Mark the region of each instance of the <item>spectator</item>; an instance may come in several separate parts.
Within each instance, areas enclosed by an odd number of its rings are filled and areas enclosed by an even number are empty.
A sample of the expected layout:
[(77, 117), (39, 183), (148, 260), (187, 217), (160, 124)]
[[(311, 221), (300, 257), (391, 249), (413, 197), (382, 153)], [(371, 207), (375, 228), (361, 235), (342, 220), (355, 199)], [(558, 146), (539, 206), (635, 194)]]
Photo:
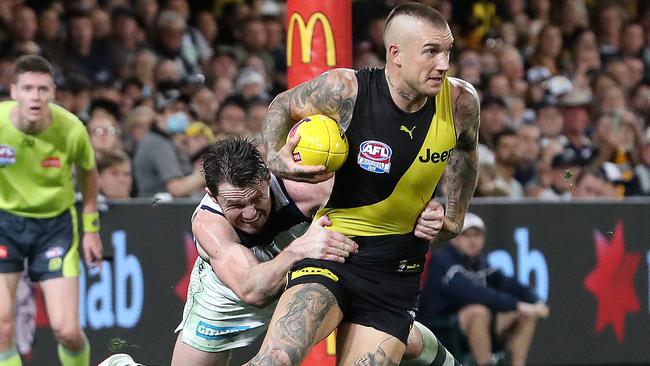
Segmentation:
[[(213, 133), (209, 126), (202, 122), (192, 122), (188, 127), (185, 133), (186, 137), (184, 146), (185, 148), (185, 152), (190, 158), (191, 162), (195, 168), (202, 169), (202, 156), (207, 146), (215, 142), (215, 138)], [(201, 196), (205, 193), (202, 191)]]
[(216, 115), (219, 108), (219, 104), (215, 97), (214, 93), (208, 87), (202, 87), (192, 95), (191, 100), (190, 108), (197, 119), (211, 126), (216, 120)]
[(567, 98), (562, 101), (562, 111), (564, 123), (563, 132), (566, 141), (564, 145), (575, 150), (580, 160), (582, 160), (582, 165), (589, 165), (595, 156), (595, 148), (587, 134), (587, 129), (592, 125), (587, 103), (586, 105), (587, 100), (573, 99)]
[(604, 58), (608, 58), (616, 55), (619, 51), (621, 44), (621, 36), (624, 20), (624, 10), (617, 4), (613, 2), (609, 2), (602, 6), (597, 13), (597, 29), (599, 44), (599, 51)]
[(536, 123), (540, 129), (542, 137), (542, 147), (553, 141), (559, 141), (564, 127), (564, 121), (562, 113), (556, 105), (545, 100), (535, 106), (536, 110)]
[(130, 9), (123, 7), (118, 7), (112, 11), (111, 17), (112, 27), (112, 33), (110, 38), (107, 43), (107, 47), (109, 48), (111, 53), (118, 63), (118, 68), (126, 67), (127, 63), (134, 58), (138, 48), (143, 45), (146, 39), (143, 30), (140, 28), (135, 15)]
[(540, 145), (541, 135), (539, 128), (535, 125), (531, 124), (527, 124), (520, 127), (516, 132), (520, 140), (519, 147), (517, 151), (517, 167), (515, 177), (522, 186), (526, 186), (530, 182), (538, 178), (537, 176), (538, 160), (540, 155), (541, 147)]
[(213, 13), (203, 10), (199, 10), (196, 15), (193, 23), (196, 28), (201, 34), (209, 47), (215, 47), (218, 35), (218, 26), (217, 21)]
[(156, 119), (151, 131), (147, 133), (137, 146), (134, 159), (134, 171), (139, 197), (151, 197), (159, 193), (166, 193), (172, 197), (182, 197), (187, 196), (204, 185), (204, 180), (199, 170), (193, 169), (188, 157), (180, 149), (179, 136), (181, 141), (189, 122), (187, 111), (181, 104), (172, 100), (162, 107)]
[(267, 38), (268, 36), (265, 30), (265, 26), (263, 20), (257, 17), (249, 17), (238, 28), (238, 43), (232, 48), (236, 57), (237, 62), (242, 63), (251, 55), (255, 55), (263, 60), (264, 69), (267, 74), (270, 74), (274, 72), (274, 64), (273, 59), (269, 52), (266, 49)]
[(515, 178), (515, 176), (518, 160), (517, 154), (519, 149), (520, 141), (519, 137), (514, 130), (507, 128), (500, 132), (494, 137), (495, 159), (497, 166), (497, 171), (496, 184), (507, 187), (507, 196), (511, 198), (523, 198), (524, 194), (523, 187)]
[(89, 120), (87, 125), (90, 136), (90, 140), (93, 147), (96, 151), (113, 151), (122, 149), (122, 130), (118, 122), (111, 114), (105, 113), (95, 113), (95, 115)]
[(640, 24), (636, 23), (626, 23), (623, 29), (623, 35), (621, 39), (621, 48), (620, 53), (622, 56), (637, 57), (642, 57), (644, 46), (645, 48), (647, 36), (644, 32), (643, 28)]
[(73, 73), (66, 76), (63, 84), (58, 87), (56, 91), (56, 101), (63, 107), (79, 117), (83, 121), (89, 120), (88, 109), (90, 105), (90, 91), (91, 85), (89, 80), (82, 75), (75, 73)]
[(496, 344), (504, 344), (509, 356), (509, 364), (518, 366), (526, 364), (528, 350), (533, 338), (537, 320), (549, 316), (549, 308), (530, 288), (507, 276), (500, 270), (489, 266), (486, 258), (482, 253), (485, 243), (486, 226), (479, 216), (468, 212), (465, 217), (464, 225), (460, 234), (431, 255), (428, 265), (428, 276), (422, 293), (420, 307), (423, 311), (418, 314), (418, 320), (426, 325), (431, 324), (437, 319), (457, 316), (461, 331), (466, 337), (472, 354), (478, 365), (490, 365)]
[(246, 127), (246, 115), (244, 103), (238, 98), (232, 97), (225, 100), (221, 106), (217, 115), (217, 120), (215, 125), (211, 126), (216, 135), (246, 135), (247, 130)]
[(547, 24), (541, 30), (538, 37), (538, 42), (531, 60), (531, 66), (545, 66), (554, 76), (560, 73), (559, 63), (559, 57), (562, 50), (562, 38), (559, 28), (553, 25)]
[(125, 141), (126, 152), (131, 156), (133, 156), (138, 144), (151, 129), (154, 123), (156, 117), (155, 113), (152, 109), (145, 106), (138, 106), (127, 117), (125, 127), (126, 136)]
[(63, 53), (56, 56), (57, 62), (65, 73), (80, 73), (93, 82), (104, 82), (112, 80), (117, 76), (117, 69), (113, 57), (109, 54), (108, 49), (95, 42), (92, 19), (89, 13), (81, 11), (75, 11), (70, 14), (68, 20), (68, 43), (66, 48)]
[(38, 31), (38, 23), (36, 14), (29, 6), (19, 6), (14, 10), (13, 19), (11, 26), (11, 33), (13, 37), (8, 39), (0, 45), (0, 54), (16, 56), (26, 54), (43, 54), (40, 46), (35, 42)]
[(156, 44), (156, 50), (159, 56), (167, 58), (174, 61), (183, 78), (189, 78), (203, 73), (201, 62), (208, 60), (211, 55), (211, 51), (198, 31), (194, 29), (188, 30), (186, 21), (180, 13), (172, 10), (165, 10), (159, 14), (156, 26), (157, 33)]
[(131, 161), (126, 153), (118, 149), (114, 150), (107, 150), (98, 155), (97, 166), (99, 174), (99, 192), (107, 199), (129, 199), (133, 183)]
[(582, 170), (575, 180), (575, 187), (571, 192), (573, 200), (574, 199), (615, 198), (617, 197), (614, 186), (608, 181), (604, 173), (598, 168), (591, 167)]
[(636, 166), (634, 170), (635, 174), (638, 178), (639, 184), (639, 195), (650, 196), (650, 126), (646, 131), (645, 135), (642, 141), (639, 157), (639, 162)]
[(476, 87), (479, 87), (481, 84), (481, 60), (479, 54), (475, 51), (470, 49), (466, 49), (460, 53), (457, 65), (457, 73), (458, 77), (471, 83)]
[(235, 89), (236, 95), (241, 96), (246, 101), (259, 98), (266, 99), (269, 97), (267, 91), (267, 84), (262, 74), (250, 68), (243, 68), (239, 74), (235, 82)]
[(507, 107), (503, 99), (501, 98), (487, 95), (483, 100), (481, 104), (480, 117), (481, 123), (479, 133), (479, 138), (480, 144), (484, 145), (491, 149), (493, 147), (494, 137), (507, 126), (508, 122)]
[(246, 128), (254, 134), (258, 134), (261, 133), (262, 123), (268, 109), (268, 101), (263, 99), (254, 99), (248, 103), (246, 113), (247, 117)]

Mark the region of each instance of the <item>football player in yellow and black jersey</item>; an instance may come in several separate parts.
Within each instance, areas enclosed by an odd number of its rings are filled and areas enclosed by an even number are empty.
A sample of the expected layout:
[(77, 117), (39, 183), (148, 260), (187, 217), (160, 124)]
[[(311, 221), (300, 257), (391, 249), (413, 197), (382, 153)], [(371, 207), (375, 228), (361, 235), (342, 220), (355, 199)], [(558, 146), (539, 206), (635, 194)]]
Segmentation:
[(90, 347), (79, 323), (79, 255), (78, 248), (79, 240), (77, 212), (74, 206), (75, 198), (72, 170), (74, 166), (82, 189), (83, 201), (82, 224), (84, 232), (81, 238), (86, 263), (101, 264), (102, 245), (99, 235), (99, 217), (97, 211), (98, 179), (93, 149), (85, 126), (75, 115), (52, 103), (55, 94), (52, 66), (40, 56), (23, 56), (17, 60), (11, 90), (12, 101), (0, 102), (0, 366), (21, 366), (21, 360), (13, 343), (13, 314), (17, 285), (27, 257), (30, 279), (39, 282), (45, 298), (47, 314), (57, 342), (59, 360), (63, 366), (88, 366), (90, 357)]
[[(299, 166), (292, 161), (291, 152), (299, 138), (284, 142), (291, 125), (304, 116), (321, 113), (336, 119), (346, 131), (350, 146), (347, 160), (337, 172), (333, 191), (328, 203), (316, 216), (327, 215), (332, 223), (331, 229), (352, 237), (359, 246), (358, 252), (342, 264), (313, 260), (304, 260), (297, 263), (288, 274), (288, 288), (279, 301), (260, 351), (248, 364), (299, 365), (309, 348), (337, 327), (337, 363), (343, 365), (362, 364), (391, 365), (400, 363), (417, 307), (420, 277), (428, 244), (424, 239), (445, 240), (458, 234), (476, 185), (478, 161), (477, 134), (479, 123), (479, 102), (477, 93), (469, 83), (447, 76), (453, 37), (448, 25), (440, 13), (425, 5), (408, 3), (396, 7), (387, 18), (384, 37), (387, 63), (385, 68), (356, 71), (343, 69), (333, 70), (279, 95), (269, 108), (263, 127), (270, 169), (283, 178), (315, 182), (329, 178), (323, 166)], [(445, 215), (437, 230), (425, 232), (417, 231), (418, 215), (429, 205), (443, 171), (446, 176), (448, 197)]]

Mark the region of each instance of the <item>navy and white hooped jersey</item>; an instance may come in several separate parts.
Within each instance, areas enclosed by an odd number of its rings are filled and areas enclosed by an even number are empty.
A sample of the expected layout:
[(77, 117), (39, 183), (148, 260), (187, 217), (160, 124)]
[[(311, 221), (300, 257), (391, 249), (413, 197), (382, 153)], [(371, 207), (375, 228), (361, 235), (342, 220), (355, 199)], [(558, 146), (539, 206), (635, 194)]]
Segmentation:
[[(196, 261), (190, 277), (187, 300), (184, 308), (183, 319), (175, 331), (183, 330), (183, 341), (197, 348), (209, 352), (216, 352), (248, 345), (265, 329), (273, 313), (276, 303), (273, 302), (262, 308), (245, 303), (229, 288), (216, 275), (207, 259), (199, 256)], [(270, 192), (272, 200), (272, 208), (266, 223), (260, 233), (253, 235), (236, 230), (242, 244), (250, 249), (260, 262), (269, 261), (281, 251), (274, 243), (275, 236), (301, 223), (309, 220), (299, 209), (288, 195), (283, 182), (272, 175), (271, 177)], [(192, 216), (192, 221), (200, 210), (206, 210), (216, 215), (224, 215), (222, 208), (206, 193)], [(220, 336), (205, 335), (207, 327), (214, 329)], [(200, 254), (200, 244), (194, 239)]]

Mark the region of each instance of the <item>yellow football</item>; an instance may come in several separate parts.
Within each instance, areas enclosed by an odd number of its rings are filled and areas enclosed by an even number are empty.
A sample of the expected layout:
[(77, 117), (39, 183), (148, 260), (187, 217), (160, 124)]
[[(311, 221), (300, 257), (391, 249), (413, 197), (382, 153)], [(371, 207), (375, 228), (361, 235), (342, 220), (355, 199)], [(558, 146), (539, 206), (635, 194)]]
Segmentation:
[(339, 124), (334, 120), (327, 116), (318, 114), (306, 117), (295, 124), (290, 131), (287, 140), (297, 134), (301, 137), (298, 145), (294, 148), (293, 155), (294, 161), (302, 165), (324, 165), (328, 172), (334, 172), (342, 166), (346, 159), (348, 152), (348, 142), (345, 133)]

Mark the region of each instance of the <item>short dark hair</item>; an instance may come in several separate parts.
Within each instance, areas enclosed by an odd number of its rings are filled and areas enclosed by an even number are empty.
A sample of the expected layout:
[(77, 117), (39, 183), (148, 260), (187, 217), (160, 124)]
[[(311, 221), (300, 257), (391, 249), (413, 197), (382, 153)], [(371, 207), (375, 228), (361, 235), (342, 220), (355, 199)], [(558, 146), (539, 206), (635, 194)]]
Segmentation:
[(103, 150), (97, 153), (97, 169), (99, 173), (110, 167), (126, 162), (130, 162), (130, 158), (124, 151), (120, 150)]
[(269, 170), (255, 144), (251, 139), (240, 137), (229, 137), (208, 146), (203, 156), (203, 173), (205, 177), (207, 187), (213, 195), (218, 195), (218, 185), (222, 183), (228, 183), (241, 188), (255, 185), (269, 178)]
[(54, 72), (51, 64), (44, 58), (40, 56), (34, 55), (27, 55), (17, 58), (15, 68), (13, 75), (13, 80), (15, 83), (20, 75), (27, 72), (44, 73), (50, 75), (54, 80)]
[(390, 22), (391, 24), (392, 19), (400, 15), (407, 15), (428, 21), (437, 28), (446, 28), (448, 24), (443, 15), (435, 9), (429, 6), (414, 2), (410, 2), (396, 6), (386, 18), (384, 30), (388, 29)]
[(508, 127), (506, 127), (495, 135), (493, 138), (493, 146), (496, 148), (504, 137), (512, 136), (517, 137), (517, 133), (512, 129)]

